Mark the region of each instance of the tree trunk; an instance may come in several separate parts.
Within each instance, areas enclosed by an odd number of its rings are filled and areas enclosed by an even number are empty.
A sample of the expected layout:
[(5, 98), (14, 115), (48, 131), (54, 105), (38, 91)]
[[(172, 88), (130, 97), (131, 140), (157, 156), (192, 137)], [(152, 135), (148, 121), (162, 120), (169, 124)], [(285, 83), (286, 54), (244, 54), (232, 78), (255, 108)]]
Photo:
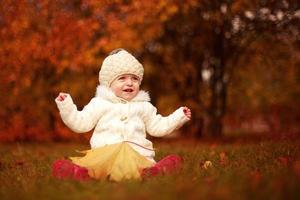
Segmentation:
[(223, 134), (223, 117), (225, 112), (226, 100), (226, 91), (227, 87), (224, 76), (225, 74), (225, 42), (224, 31), (222, 27), (220, 32), (215, 34), (216, 38), (213, 51), (212, 74), (210, 82), (211, 98), (210, 105), (208, 111), (208, 132), (211, 136), (216, 137), (221, 137)]

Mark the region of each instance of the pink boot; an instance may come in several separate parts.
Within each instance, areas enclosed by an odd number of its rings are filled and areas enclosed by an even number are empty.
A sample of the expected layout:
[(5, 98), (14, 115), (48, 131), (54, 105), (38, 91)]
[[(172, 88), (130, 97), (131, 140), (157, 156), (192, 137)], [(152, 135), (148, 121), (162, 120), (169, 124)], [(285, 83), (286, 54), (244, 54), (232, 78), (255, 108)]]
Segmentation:
[(55, 178), (62, 179), (73, 179), (78, 180), (80, 181), (89, 179), (89, 177), (87, 169), (74, 164), (69, 160), (61, 159), (60, 160), (56, 160), (52, 165), (52, 174)]
[(75, 165), (74, 167), (74, 171), (72, 172), (74, 172), (73, 177), (75, 180), (84, 181), (89, 179), (90, 178), (88, 174), (88, 170), (85, 168)]
[(152, 167), (143, 169), (141, 173), (141, 175), (143, 178), (160, 175), (161, 174), (171, 174), (181, 169), (183, 164), (183, 160), (180, 156), (174, 155), (171, 155), (167, 156), (158, 162)]

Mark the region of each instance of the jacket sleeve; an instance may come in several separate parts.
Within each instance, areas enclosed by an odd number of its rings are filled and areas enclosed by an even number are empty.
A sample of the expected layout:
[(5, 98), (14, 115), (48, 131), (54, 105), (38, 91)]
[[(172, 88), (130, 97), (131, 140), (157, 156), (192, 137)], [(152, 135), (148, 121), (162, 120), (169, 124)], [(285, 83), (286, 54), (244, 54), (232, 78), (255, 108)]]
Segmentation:
[(62, 101), (55, 100), (55, 101), (60, 112), (60, 115), (64, 123), (73, 131), (79, 133), (87, 132), (94, 128), (97, 122), (101, 116), (101, 105), (99, 105), (99, 101), (95, 98), (94, 98), (84, 107), (82, 111), (78, 111), (76, 105), (74, 104), (72, 99), (70, 95), (68, 94), (65, 100), (61, 102)]
[(152, 104), (148, 104), (146, 111), (147, 110), (145, 119), (146, 131), (151, 135), (157, 137), (161, 137), (169, 134), (183, 125), (189, 120), (185, 115), (183, 111), (183, 107), (181, 107), (174, 112), (168, 116), (164, 117), (159, 114), (157, 114), (157, 110)]

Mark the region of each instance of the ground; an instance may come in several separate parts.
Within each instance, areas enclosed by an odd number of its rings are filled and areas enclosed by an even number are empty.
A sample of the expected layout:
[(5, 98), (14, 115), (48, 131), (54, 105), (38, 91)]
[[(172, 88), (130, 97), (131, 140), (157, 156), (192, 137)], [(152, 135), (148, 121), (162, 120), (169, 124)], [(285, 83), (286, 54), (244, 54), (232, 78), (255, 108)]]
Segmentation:
[(51, 164), (56, 159), (77, 155), (76, 150), (83, 150), (88, 148), (88, 144), (68, 143), (21, 143), (1, 144), (0, 151), (1, 155), (0, 162), (0, 196), (2, 200), (7, 199), (108, 199), (300, 199), (300, 139), (242, 140), (205, 141), (161, 139), (153, 142), (157, 152), (156, 159), (158, 160), (169, 154), (178, 154), (184, 158), (184, 166), (182, 170), (172, 175), (156, 177), (141, 181), (127, 181), (119, 183), (100, 181), (93, 181), (78, 182), (70, 180), (64, 181), (54, 179), (51, 175)]

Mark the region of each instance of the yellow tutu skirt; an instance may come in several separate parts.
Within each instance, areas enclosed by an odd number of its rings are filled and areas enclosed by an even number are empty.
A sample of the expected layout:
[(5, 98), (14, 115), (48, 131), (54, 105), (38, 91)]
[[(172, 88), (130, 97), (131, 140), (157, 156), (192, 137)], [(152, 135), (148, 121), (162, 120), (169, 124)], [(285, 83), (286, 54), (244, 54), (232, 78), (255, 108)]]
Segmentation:
[(83, 151), (86, 155), (82, 157), (70, 157), (70, 158), (74, 164), (87, 168), (89, 176), (93, 178), (102, 180), (107, 179), (114, 181), (120, 181), (128, 179), (141, 179), (140, 172), (143, 168), (151, 167), (155, 164), (150, 161), (145, 157), (141, 155), (136, 151), (126, 142), (121, 142), (123, 143), (118, 143), (101, 147), (94, 149)]

